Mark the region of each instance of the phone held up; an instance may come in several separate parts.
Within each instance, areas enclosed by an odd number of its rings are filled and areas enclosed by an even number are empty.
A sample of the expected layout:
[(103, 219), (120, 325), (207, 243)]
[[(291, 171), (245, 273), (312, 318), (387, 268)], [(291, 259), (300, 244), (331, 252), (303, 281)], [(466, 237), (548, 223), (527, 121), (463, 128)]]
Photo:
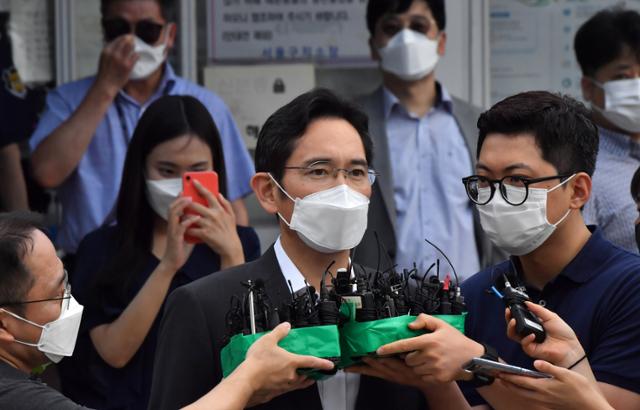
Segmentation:
[[(190, 197), (193, 203), (198, 203), (208, 208), (208, 202), (206, 198), (200, 194), (193, 181), (198, 181), (203, 187), (213, 194), (214, 197), (217, 197), (219, 193), (218, 174), (214, 171), (201, 171), (197, 172), (187, 172), (182, 175), (182, 197)], [(187, 243), (196, 244), (202, 242), (201, 240), (191, 235), (185, 234), (184, 238)], [(184, 214), (198, 215), (198, 213), (187, 208)]]

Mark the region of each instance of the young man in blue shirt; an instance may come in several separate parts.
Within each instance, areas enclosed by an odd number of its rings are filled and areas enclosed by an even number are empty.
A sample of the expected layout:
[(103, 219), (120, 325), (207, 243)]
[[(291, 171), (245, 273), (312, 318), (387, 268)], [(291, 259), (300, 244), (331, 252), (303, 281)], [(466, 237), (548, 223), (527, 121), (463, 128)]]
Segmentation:
[(479, 135), (476, 175), (463, 179), (469, 198), (477, 204), (482, 226), (495, 244), (512, 255), (509, 260), (482, 271), (463, 283), (462, 288), (469, 311), (464, 335), (439, 319), (425, 316), (413, 327), (428, 329), (431, 333), (383, 347), (377, 352), (384, 355), (408, 351), (404, 363), (412, 372), (413, 380), (422, 378), (431, 409), (475, 406), (499, 408), (531, 408), (528, 392), (517, 389), (501, 380), (476, 379), (462, 385), (465, 402), (454, 380), (468, 380), (473, 377), (461, 367), (473, 358), (487, 355), (492, 360), (500, 359), (511, 364), (533, 368), (533, 358), (526, 355), (519, 344), (509, 339), (505, 319), (505, 304), (491, 288), (504, 289), (504, 274), (514, 286), (524, 286), (531, 300), (557, 313), (575, 332), (586, 353), (568, 351), (556, 357), (555, 365), (580, 371), (580, 366), (589, 366), (607, 400), (615, 409), (637, 409), (640, 405), (640, 279), (640, 257), (608, 242), (597, 227), (585, 225), (580, 209), (589, 200), (598, 144), (597, 128), (588, 119), (589, 113), (583, 106), (570, 98), (543, 92), (526, 92), (508, 98), (496, 104), (478, 119)]
[(381, 258), (383, 265), (389, 258), (401, 268), (410, 268), (415, 263), (423, 273), (436, 257), (435, 250), (425, 245), (425, 237), (436, 244), (455, 262), (457, 271), (464, 279), (486, 266), (502, 259), (482, 232), (473, 207), (463, 191), (453, 189), (461, 178), (473, 171), (477, 139), (475, 123), (480, 113), (479, 109), (449, 94), (444, 85), (437, 81), (435, 69), (446, 48), (446, 17), (444, 0), (369, 0), (366, 15), (372, 59), (379, 61), (383, 84), (371, 94), (364, 96), (357, 101), (369, 117), (369, 128), (377, 150), (372, 166), (380, 175), (372, 192), (368, 231), (355, 254), (355, 260), (367, 265), (379, 258), (378, 238), (390, 256)]
[(599, 154), (593, 179), (593, 189), (591, 199), (584, 207), (585, 222), (598, 225), (607, 239), (632, 252), (638, 252), (634, 234), (633, 222), (636, 218), (635, 202), (628, 196), (628, 188), (633, 174), (640, 164), (640, 14), (634, 10), (616, 9), (606, 9), (597, 13), (581, 26), (575, 37), (574, 48), (583, 76), (581, 82), (583, 98), (590, 103), (592, 110), (591, 118), (598, 127), (600, 142)]
[(251, 192), (249, 181), (254, 172), (253, 165), (229, 110), (217, 95), (176, 75), (166, 58), (175, 41), (176, 25), (167, 20), (170, 0), (101, 0), (103, 30), (106, 43), (101, 56), (97, 75), (60, 86), (48, 95), (45, 111), (31, 140), (33, 170), (35, 179), (46, 188), (57, 188), (64, 211), (62, 224), (56, 244), (68, 254), (74, 254), (81, 239), (89, 232), (110, 221), (119, 189), (126, 150), (140, 116), (147, 106), (163, 95), (190, 95), (199, 99), (209, 110), (220, 132), (228, 171), (228, 198), (232, 203), (239, 224), (248, 225), (248, 217), (242, 199)]

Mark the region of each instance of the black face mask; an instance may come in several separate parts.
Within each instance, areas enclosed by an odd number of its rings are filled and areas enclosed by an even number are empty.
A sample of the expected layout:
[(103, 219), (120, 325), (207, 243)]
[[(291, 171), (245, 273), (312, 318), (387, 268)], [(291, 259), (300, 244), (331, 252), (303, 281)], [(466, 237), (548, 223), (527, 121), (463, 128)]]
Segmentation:
[(638, 248), (640, 252), (640, 223), (635, 225), (635, 233), (636, 243), (638, 247)]

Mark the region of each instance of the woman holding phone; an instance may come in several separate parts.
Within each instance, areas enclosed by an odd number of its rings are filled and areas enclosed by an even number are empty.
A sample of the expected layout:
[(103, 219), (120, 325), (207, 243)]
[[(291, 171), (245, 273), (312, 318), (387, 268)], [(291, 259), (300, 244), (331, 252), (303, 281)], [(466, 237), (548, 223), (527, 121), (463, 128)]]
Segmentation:
[[(208, 111), (197, 99), (187, 96), (164, 96), (150, 105), (139, 120), (127, 152), (116, 210), (116, 225), (101, 228), (87, 235), (79, 246), (75, 270), (71, 282), (78, 300), (86, 307), (73, 359), (61, 362), (60, 370), (63, 392), (78, 403), (95, 408), (146, 409), (150, 390), (158, 328), (165, 300), (172, 290), (211, 273), (258, 258), (260, 251), (259, 241), (253, 228), (236, 226), (233, 210), (224, 196), (226, 191), (224, 159), (219, 133)], [(205, 200), (203, 204), (181, 195), (183, 173), (215, 170), (219, 183), (218, 192), (213, 192), (192, 177), (193, 187)]]

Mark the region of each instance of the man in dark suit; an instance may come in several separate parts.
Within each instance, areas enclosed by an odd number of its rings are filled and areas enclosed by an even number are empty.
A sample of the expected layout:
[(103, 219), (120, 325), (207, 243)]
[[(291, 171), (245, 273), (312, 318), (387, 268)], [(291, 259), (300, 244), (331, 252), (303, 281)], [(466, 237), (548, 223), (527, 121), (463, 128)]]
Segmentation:
[[(266, 122), (259, 135), (255, 156), (257, 173), (252, 180), (252, 187), (261, 205), (268, 213), (278, 215), (280, 226), (280, 238), (259, 260), (214, 274), (176, 290), (169, 298), (159, 336), (150, 406), (154, 409), (174, 409), (193, 401), (207, 392), (221, 380), (220, 353), (226, 329), (225, 316), (230, 307), (230, 296), (246, 292), (240, 281), (261, 279), (271, 300), (277, 305), (290, 297), (289, 282), (294, 291), (304, 286), (305, 281), (317, 287), (327, 266), (334, 262), (332, 269), (348, 268), (350, 250), (359, 243), (366, 228), (368, 201), (375, 176), (369, 169), (372, 158), (372, 145), (367, 128), (367, 116), (327, 90), (315, 90), (300, 96), (274, 113)], [(271, 395), (254, 395), (251, 405), (273, 399), (260, 407), (267, 409), (413, 409), (424, 408), (424, 397), (419, 390), (360, 375), (339, 371), (335, 376), (308, 387), (302, 376), (292, 379), (290, 391), (272, 399)]]
[(437, 252), (425, 244), (425, 238), (437, 244), (450, 258), (461, 277), (469, 277), (485, 266), (502, 260), (507, 256), (497, 251), (483, 233), (477, 214), (461, 186), (461, 179), (474, 170), (477, 139), (476, 122), (480, 114), (479, 109), (449, 94), (446, 88), (436, 80), (435, 68), (440, 57), (444, 56), (446, 43), (444, 0), (369, 0), (367, 8), (367, 25), (370, 32), (371, 57), (380, 63), (383, 85), (371, 94), (358, 98), (357, 103), (370, 118), (370, 131), (376, 152), (372, 167), (379, 175), (373, 188), (369, 213), (369, 228), (355, 255), (356, 262), (370, 260), (380, 253), (375, 231), (389, 256), (388, 260), (383, 254), (382, 262), (396, 263), (401, 268), (409, 268), (415, 262), (422, 273), (433, 262)]

